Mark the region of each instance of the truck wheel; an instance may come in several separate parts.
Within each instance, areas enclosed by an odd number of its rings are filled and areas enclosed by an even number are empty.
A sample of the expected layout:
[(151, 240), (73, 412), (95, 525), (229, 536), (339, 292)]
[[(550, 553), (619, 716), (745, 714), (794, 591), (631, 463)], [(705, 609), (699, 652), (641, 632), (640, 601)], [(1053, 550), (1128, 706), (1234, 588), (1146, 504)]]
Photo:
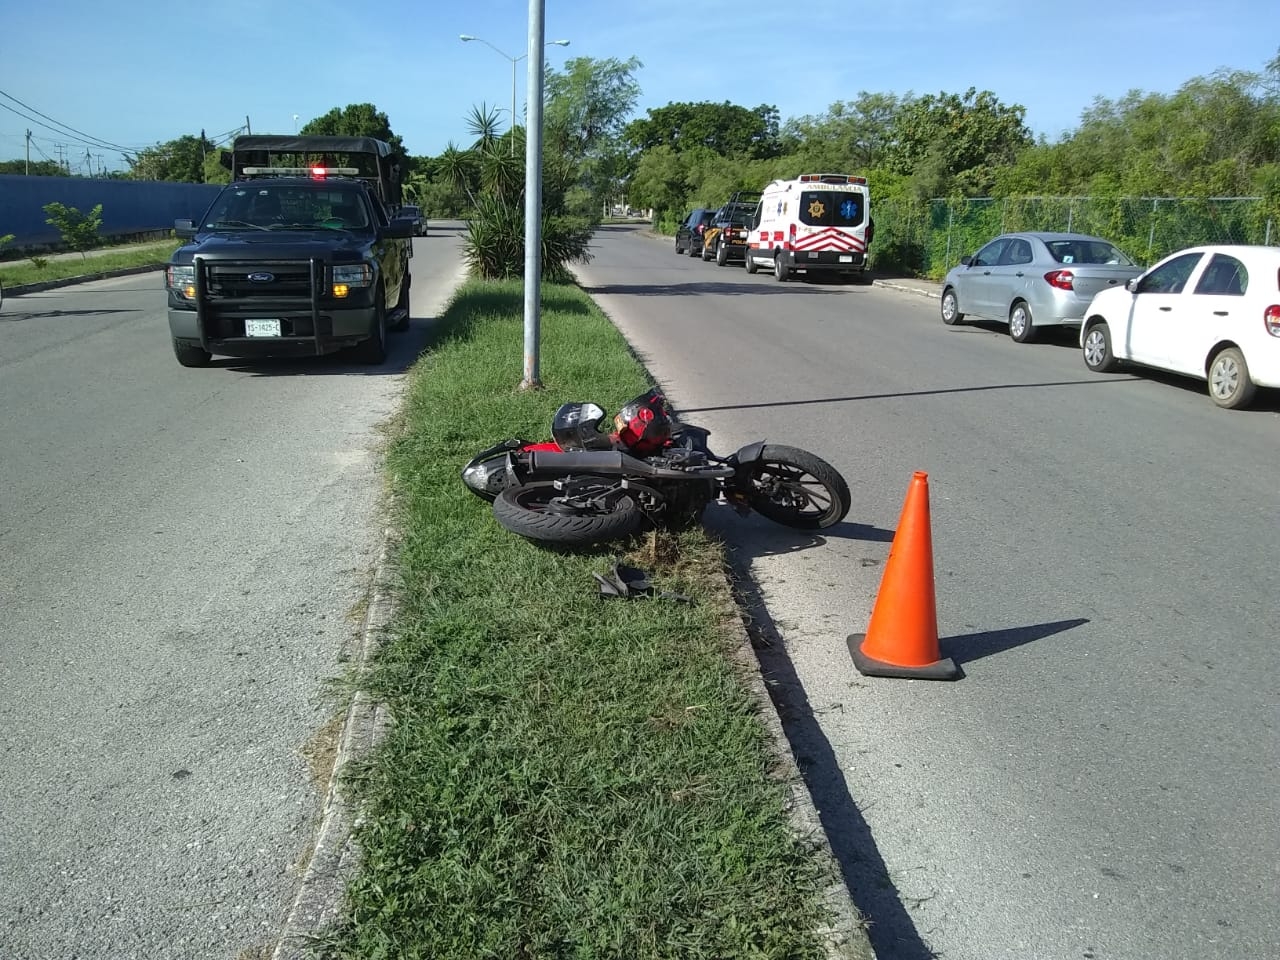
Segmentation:
[(207, 366), (211, 359), (211, 354), (197, 345), (174, 339), (172, 345), (175, 356), (180, 365), (184, 367), (194, 368)]
[(387, 332), (385, 300), (383, 291), (379, 289), (375, 302), (375, 315), (372, 323), (369, 337), (353, 348), (352, 355), (356, 362), (364, 364), (375, 365), (383, 363), (387, 355)]
[(791, 271), (786, 264), (782, 252), (775, 254), (774, 263), (774, 273), (775, 279), (779, 282), (785, 282), (789, 280), (791, 276)]

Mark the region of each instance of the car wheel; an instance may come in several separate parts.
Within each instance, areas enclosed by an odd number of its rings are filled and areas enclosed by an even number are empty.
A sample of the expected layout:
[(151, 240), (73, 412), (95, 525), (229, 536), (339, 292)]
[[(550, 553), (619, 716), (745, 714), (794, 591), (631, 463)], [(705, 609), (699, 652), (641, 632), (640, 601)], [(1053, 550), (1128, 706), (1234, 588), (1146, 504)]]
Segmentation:
[(718, 266), (722, 267), (727, 264), (727, 249), (725, 244), (722, 241), (717, 244), (715, 259)]
[(678, 236), (675, 241), (675, 251), (676, 255), (681, 255), (684, 253), (684, 249), (680, 246)]
[(1228, 409), (1235, 409), (1246, 406), (1253, 398), (1256, 392), (1256, 385), (1251, 379), (1244, 356), (1238, 348), (1230, 347), (1221, 351), (1213, 357), (1208, 370), (1208, 391), (1213, 402), (1219, 406)]
[(1098, 322), (1088, 328), (1083, 343), (1082, 351), (1085, 364), (1091, 371), (1103, 373), (1116, 369), (1118, 362), (1112, 352), (1108, 325), (1104, 322)]
[(787, 282), (790, 278), (791, 270), (786, 266), (782, 253), (776, 253), (774, 259), (774, 275), (776, 280), (780, 282)]
[(948, 288), (943, 291), (940, 305), (941, 317), (943, 323), (947, 325), (954, 325), (961, 322), (964, 318), (964, 314), (959, 311), (957, 298), (952, 288)]
[(690, 245), (688, 249), (688, 254), (691, 258), (699, 256), (700, 251), (699, 248), (694, 246), (695, 240), (691, 235), (690, 241)]
[(192, 368), (203, 367), (209, 364), (212, 355), (199, 346), (174, 339), (172, 343), (174, 355), (181, 366)]
[(709, 254), (709, 249), (704, 239), (702, 247), (700, 251), (700, 256), (703, 262), (708, 262), (713, 258)]
[(1014, 303), (1009, 313), (1009, 334), (1012, 340), (1019, 343), (1031, 342), (1035, 334), (1030, 307), (1023, 301), (1019, 300)]
[(758, 272), (758, 267), (753, 258), (751, 249), (747, 249), (744, 253), (744, 265), (745, 269), (748, 274), (754, 274)]

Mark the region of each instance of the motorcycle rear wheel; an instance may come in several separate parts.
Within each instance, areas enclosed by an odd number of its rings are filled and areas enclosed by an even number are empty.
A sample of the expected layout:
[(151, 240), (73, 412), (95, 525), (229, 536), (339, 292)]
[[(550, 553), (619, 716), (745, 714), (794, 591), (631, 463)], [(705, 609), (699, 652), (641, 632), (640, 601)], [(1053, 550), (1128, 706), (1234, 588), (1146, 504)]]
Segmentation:
[(632, 498), (625, 497), (612, 501), (606, 509), (588, 511), (566, 503), (562, 493), (552, 482), (536, 482), (504, 489), (493, 502), (493, 513), (498, 523), (510, 532), (533, 541), (564, 547), (585, 546), (626, 537), (637, 531), (644, 521), (644, 515)]
[(753, 509), (770, 520), (795, 529), (823, 529), (841, 521), (851, 507), (851, 495), (846, 481), (834, 467), (815, 455), (799, 448), (782, 445), (764, 445), (759, 459), (750, 464), (748, 500)]

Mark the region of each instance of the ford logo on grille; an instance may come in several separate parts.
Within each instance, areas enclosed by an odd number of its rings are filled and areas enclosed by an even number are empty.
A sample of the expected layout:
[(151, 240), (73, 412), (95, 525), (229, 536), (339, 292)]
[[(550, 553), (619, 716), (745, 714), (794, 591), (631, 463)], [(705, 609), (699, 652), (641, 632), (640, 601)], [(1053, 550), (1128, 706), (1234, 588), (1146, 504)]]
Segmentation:
[(265, 272), (257, 272), (248, 274), (248, 280), (252, 282), (271, 282), (275, 280), (275, 276), (273, 274)]

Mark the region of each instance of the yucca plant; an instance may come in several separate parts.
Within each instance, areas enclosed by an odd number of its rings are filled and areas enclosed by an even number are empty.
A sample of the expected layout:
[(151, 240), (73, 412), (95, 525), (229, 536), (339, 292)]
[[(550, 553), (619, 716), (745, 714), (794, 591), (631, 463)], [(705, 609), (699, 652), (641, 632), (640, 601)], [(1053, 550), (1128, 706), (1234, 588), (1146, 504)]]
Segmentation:
[[(475, 275), (490, 279), (520, 278), (524, 267), (525, 214), (522, 196), (509, 200), (495, 196), (483, 195), (477, 203), (464, 238), (464, 256)], [(566, 264), (590, 262), (589, 247), (593, 226), (589, 221), (550, 213), (544, 209), (541, 235), (541, 260), (543, 278), (550, 282), (571, 282)]]

